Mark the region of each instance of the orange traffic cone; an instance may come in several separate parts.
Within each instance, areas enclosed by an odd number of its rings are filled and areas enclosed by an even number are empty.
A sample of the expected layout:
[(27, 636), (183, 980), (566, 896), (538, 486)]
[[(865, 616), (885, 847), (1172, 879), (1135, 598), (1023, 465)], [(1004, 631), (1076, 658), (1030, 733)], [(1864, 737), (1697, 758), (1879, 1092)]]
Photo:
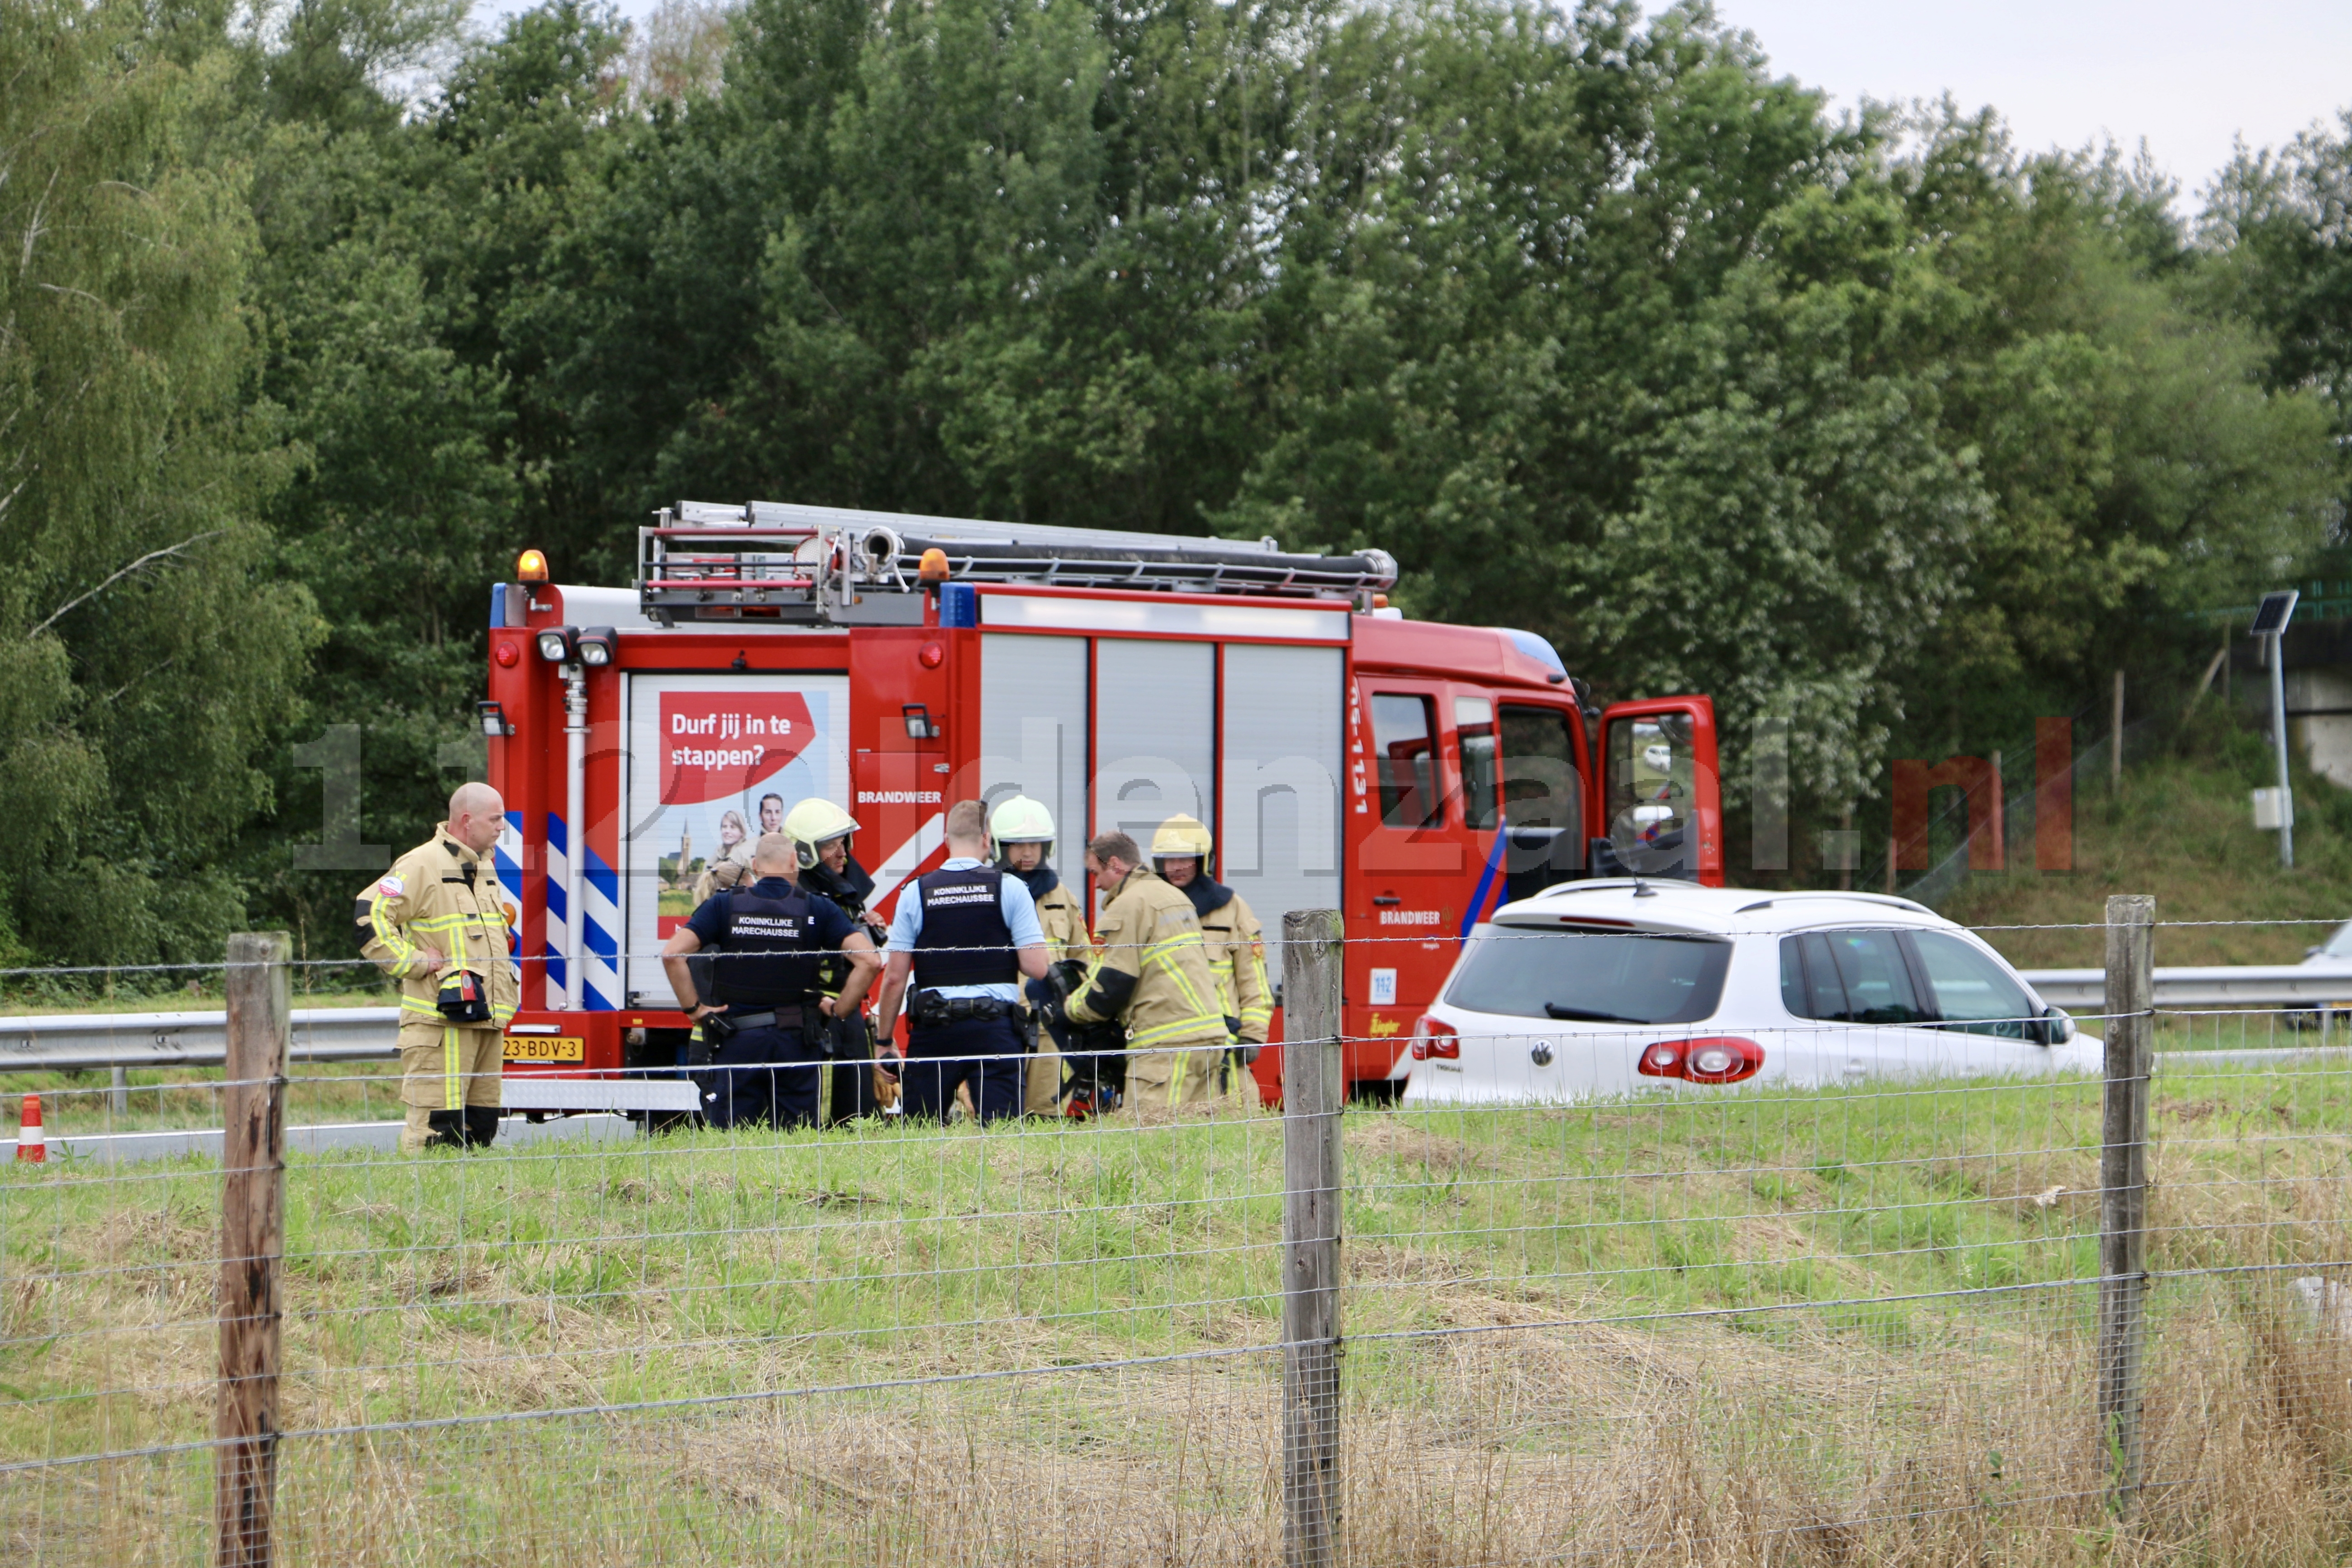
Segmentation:
[(45, 1163), (46, 1142), (39, 1096), (36, 1093), (26, 1093), (23, 1099), (19, 1135), (16, 1144), (16, 1159), (20, 1162)]

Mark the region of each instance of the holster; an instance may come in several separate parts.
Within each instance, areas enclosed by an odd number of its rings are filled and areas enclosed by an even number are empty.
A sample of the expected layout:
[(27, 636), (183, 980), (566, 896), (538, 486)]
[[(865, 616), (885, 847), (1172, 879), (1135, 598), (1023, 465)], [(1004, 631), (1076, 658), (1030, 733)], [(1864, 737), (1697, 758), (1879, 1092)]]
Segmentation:
[(802, 1015), (803, 1037), (824, 1058), (829, 1059), (856, 1054), (844, 1049), (847, 1038), (842, 1026), (861, 1020), (829, 1017), (824, 1012), (821, 1005), (827, 998), (824, 993), (812, 989), (803, 997)]
[(873, 1028), (869, 1020), (862, 1012), (826, 1020), (826, 1027), (822, 1031), (826, 1055), (841, 1060), (869, 1060), (874, 1053)]

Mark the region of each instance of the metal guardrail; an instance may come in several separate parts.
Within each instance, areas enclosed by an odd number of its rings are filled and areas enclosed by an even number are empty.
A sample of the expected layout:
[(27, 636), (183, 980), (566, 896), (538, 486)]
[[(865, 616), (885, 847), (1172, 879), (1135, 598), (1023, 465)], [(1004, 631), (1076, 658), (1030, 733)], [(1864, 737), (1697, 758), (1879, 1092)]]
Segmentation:
[[(220, 1011), (141, 1014), (67, 1014), (0, 1017), (0, 1071), (152, 1068), (193, 1068), (222, 1066), (226, 1058), (226, 1014)], [(665, 1111), (688, 1113), (699, 1109), (698, 1094), (690, 1080), (662, 1075), (592, 1079), (528, 1072), (506, 1076), (501, 1096), (508, 1110), (584, 1112)], [(291, 1056), (297, 1061), (362, 1061), (397, 1058), (398, 1007), (293, 1009)]]
[[(226, 1057), (226, 1015), (216, 1011), (133, 1014), (60, 1014), (0, 1017), (0, 1071), (221, 1066)], [(2241, 966), (2156, 968), (2154, 999), (2158, 1008), (2322, 1007), (2352, 1012), (2352, 975), (2301, 966)], [(397, 1058), (398, 1007), (299, 1008), (292, 1011), (292, 1058), (303, 1061), (389, 1060)], [(529, 1076), (507, 1078), (510, 1107), (606, 1110), (695, 1109), (684, 1080), (614, 1082), (551, 1078), (543, 1089)], [(2089, 968), (2019, 972), (2046, 1003), (2092, 1014), (2104, 1008), (2105, 972)]]
[[(2352, 974), (2303, 966), (2225, 965), (2158, 967), (2154, 970), (2154, 1004), (2159, 1008), (2178, 1009), (2284, 1006), (2352, 1009)], [(2100, 968), (2021, 971), (2021, 977), (2049, 1004), (2096, 1013), (2105, 1007), (2105, 972)]]
[[(223, 1011), (103, 1014), (59, 1014), (0, 1017), (0, 1070), (66, 1070), (118, 1068), (219, 1067), (226, 1058), (226, 1016)], [(308, 1061), (388, 1060), (397, 1057), (398, 1007), (299, 1008), (291, 1012), (293, 1059)]]

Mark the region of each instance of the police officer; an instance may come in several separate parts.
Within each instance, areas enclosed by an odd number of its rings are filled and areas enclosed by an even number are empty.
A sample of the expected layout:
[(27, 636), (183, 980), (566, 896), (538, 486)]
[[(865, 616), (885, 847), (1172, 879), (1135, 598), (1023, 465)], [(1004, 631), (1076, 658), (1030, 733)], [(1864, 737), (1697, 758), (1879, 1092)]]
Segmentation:
[[(1024, 795), (1016, 795), (1000, 804), (990, 817), (991, 831), (1000, 854), (999, 869), (1018, 879), (1029, 889), (1045, 941), (1049, 965), (1087, 957), (1089, 946), (1083, 907), (1050, 865), (1048, 858), (1055, 833), (1051, 814), (1042, 803)], [(1034, 1053), (1024, 1073), (1024, 1110), (1031, 1115), (1053, 1117), (1062, 1110), (1064, 1067), (1049, 1030), (1041, 1025), (1032, 1031)]]
[[(857, 823), (839, 805), (816, 796), (796, 804), (782, 818), (784, 834), (795, 841), (799, 886), (831, 900), (877, 944), (887, 940), (884, 923), (866, 908), (876, 884), (851, 851)], [(822, 1102), (828, 1125), (880, 1110), (872, 1074), (873, 1046), (870, 1024), (861, 1010), (850, 1009), (829, 1020), (830, 1040)], [(817, 990), (823, 995), (840, 996), (850, 966), (845, 955), (832, 953), (821, 959)]]
[[(769, 1120), (784, 1126), (818, 1124), (821, 1048), (811, 1037), (836, 1014), (854, 1015), (879, 964), (871, 942), (836, 905), (793, 884), (794, 843), (782, 833), (770, 833), (756, 841), (751, 886), (718, 893), (696, 910), (662, 946), (662, 960), (680, 1007), (718, 1043), (704, 1089), (704, 1115), (717, 1128)], [(838, 997), (816, 995), (820, 955), (836, 951), (846, 956), (851, 970)], [(713, 951), (712, 995), (699, 994), (688, 957), (706, 949)]]
[(1200, 923), (1189, 899), (1141, 864), (1143, 857), (1130, 836), (1114, 831), (1097, 837), (1087, 846), (1087, 867), (1108, 900), (1096, 931), (1097, 957), (1083, 984), (1064, 1004), (1068, 1019), (1081, 1025), (1116, 1020), (1126, 1026), (1129, 1050), (1126, 1104), (1148, 1120), (1213, 1100), (1228, 1036)]
[(896, 1021), (912, 982), (910, 1042), (902, 1071), (905, 1115), (944, 1120), (959, 1088), (968, 1083), (974, 1114), (983, 1123), (1022, 1112), (1026, 1009), (1020, 999), (1020, 980), (1044, 978), (1048, 967), (1045, 938), (1029, 889), (1022, 881), (988, 864), (988, 823), (982, 802), (968, 799), (951, 805), (944, 826), (949, 858), (940, 869), (919, 878), (899, 898), (888, 935), (889, 955), (877, 1008), (877, 1026), (885, 1043), (893, 1041)]
[(505, 825), (503, 802), (489, 785), (469, 782), (455, 793), (433, 839), (404, 855), (357, 900), (356, 920), (363, 954), (402, 983), (399, 1043), (405, 1121), (399, 1147), (409, 1153), (430, 1146), (486, 1145), (497, 1136), (504, 1033), (518, 1005), (520, 987), (509, 963), (508, 932), (494, 868), (487, 858)]
[(1150, 849), (1157, 874), (1189, 898), (1201, 924), (1230, 1039), (1230, 1052), (1238, 1068), (1254, 1062), (1266, 1042), (1270, 1026), (1271, 994), (1265, 966), (1262, 927), (1249, 905), (1237, 891), (1209, 878), (1205, 862), (1213, 842), (1203, 823), (1181, 813), (1163, 823), (1155, 835)]

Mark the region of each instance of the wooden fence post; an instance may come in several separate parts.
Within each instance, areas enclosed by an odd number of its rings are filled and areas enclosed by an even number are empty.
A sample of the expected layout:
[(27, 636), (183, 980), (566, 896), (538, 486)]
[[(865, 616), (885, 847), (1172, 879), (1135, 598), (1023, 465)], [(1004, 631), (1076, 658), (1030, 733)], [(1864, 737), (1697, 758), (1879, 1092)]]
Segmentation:
[(284, 1090), (290, 1037), (289, 939), (284, 932), (232, 934), (227, 950), (221, 1268), (217, 1294), (220, 1363), (215, 1428), (215, 1563), (218, 1568), (269, 1568), (274, 1561), (274, 1492), (282, 1310), (281, 1268), (284, 1237)]
[(2111, 1506), (2119, 1517), (2133, 1511), (2141, 1482), (2141, 1376), (2146, 1287), (2147, 1165), (2152, 1044), (2153, 897), (2142, 895), (2110, 896), (2106, 904), (2105, 1076), (2103, 1118), (2097, 1409), (2099, 1443), (2109, 1460)]
[(1341, 1018), (1342, 923), (1337, 910), (1288, 911), (1284, 918), (1284, 1039), (1283, 1057), (1285, 1191), (1283, 1223), (1285, 1376), (1283, 1479), (1286, 1568), (1324, 1568), (1336, 1562), (1339, 1517), (1339, 1254), (1342, 1192), (1341, 1114), (1345, 1093)]

